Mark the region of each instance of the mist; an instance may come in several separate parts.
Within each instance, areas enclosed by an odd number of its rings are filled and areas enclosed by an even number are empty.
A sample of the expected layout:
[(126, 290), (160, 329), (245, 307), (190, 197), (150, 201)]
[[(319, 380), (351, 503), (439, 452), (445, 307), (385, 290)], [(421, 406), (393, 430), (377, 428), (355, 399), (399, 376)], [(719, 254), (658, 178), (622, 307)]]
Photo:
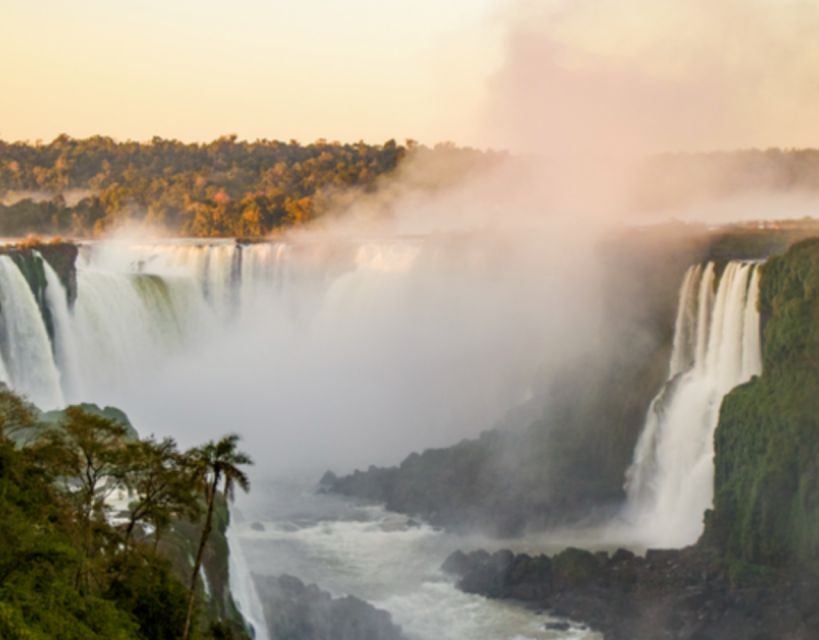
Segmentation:
[[(542, 381), (578, 354), (592, 351), (600, 338), (599, 281), (594, 248), (608, 222), (577, 224), (576, 211), (566, 216), (544, 210), (542, 189), (520, 162), (501, 161), (433, 192), (415, 187), (426, 168), (411, 162), (377, 193), (346, 207), (332, 222), (276, 238), (276, 272), (257, 289), (242, 282), (242, 303), (190, 328), (182, 345), (142, 364), (151, 368), (116, 386), (98, 382), (102, 401), (122, 406), (141, 430), (173, 435), (187, 445), (231, 430), (240, 433), (258, 461), (256, 475), (316, 474), (330, 467), (341, 472), (374, 464), (395, 464), (413, 450), (449, 445), (503, 422), (507, 413), (539, 393)], [(142, 258), (164, 251), (132, 233), (93, 246), (91, 266), (127, 272), (134, 265), (136, 246)], [(148, 259), (142, 269), (171, 278), (185, 273)]]
[(819, 24), (819, 8), (812, 2), (759, 0), (741, 1), (672, 0), (667, 2), (600, 0), (558, 1), (552, 2), (510, 2), (498, 16), (506, 23), (504, 58), (488, 84), (488, 101), (483, 134), (489, 143), (553, 156), (602, 155), (618, 157), (655, 152), (696, 151), (758, 147), (801, 147), (819, 144), (819, 129), (813, 115), (819, 94), (816, 75), (819, 46), (812, 35)]

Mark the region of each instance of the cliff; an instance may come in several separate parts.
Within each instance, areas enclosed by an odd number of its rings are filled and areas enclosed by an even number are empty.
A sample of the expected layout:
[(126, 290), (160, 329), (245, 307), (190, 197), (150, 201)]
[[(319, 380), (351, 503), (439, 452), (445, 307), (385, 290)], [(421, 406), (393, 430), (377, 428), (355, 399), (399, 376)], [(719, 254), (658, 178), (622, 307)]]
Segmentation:
[(56, 241), (47, 242), (31, 239), (20, 243), (7, 245), (0, 245), (0, 254), (9, 256), (17, 263), (27, 280), (38, 303), (42, 307), (44, 303), (44, 291), (46, 284), (42, 265), (39, 261), (37, 255), (48, 262), (57, 275), (65, 289), (69, 305), (73, 305), (77, 295), (76, 260), (78, 256), (78, 246), (72, 242)]
[(754, 564), (807, 566), (819, 571), (819, 238), (797, 244), (783, 256), (771, 259), (764, 267), (760, 295), (760, 309), (763, 322), (763, 374), (730, 393), (724, 400), (715, 437), (715, 507), (706, 517), (706, 539), (722, 548), (733, 559)]

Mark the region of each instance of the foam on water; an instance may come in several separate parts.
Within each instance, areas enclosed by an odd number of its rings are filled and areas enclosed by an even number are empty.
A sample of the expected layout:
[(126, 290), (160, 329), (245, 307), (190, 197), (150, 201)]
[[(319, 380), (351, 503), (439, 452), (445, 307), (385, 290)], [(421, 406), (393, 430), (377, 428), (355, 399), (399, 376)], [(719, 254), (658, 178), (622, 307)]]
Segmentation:
[(314, 583), (336, 596), (353, 595), (391, 613), (393, 619), (411, 640), (552, 640), (572, 638), (590, 640), (599, 636), (576, 625), (566, 632), (546, 629), (545, 624), (553, 620), (524, 608), (461, 592), (455, 586), (452, 579), (440, 570), (440, 565), (452, 551), (470, 545), (472, 541), (423, 525), (416, 525), (403, 516), (386, 512), (381, 507), (353, 505), (335, 497), (315, 495), (308, 485), (265, 486), (263, 492), (268, 497), (263, 505), (257, 500), (242, 509), (246, 519), (237, 525), (232, 545), (240, 548), (255, 576), (293, 574), (308, 583)]

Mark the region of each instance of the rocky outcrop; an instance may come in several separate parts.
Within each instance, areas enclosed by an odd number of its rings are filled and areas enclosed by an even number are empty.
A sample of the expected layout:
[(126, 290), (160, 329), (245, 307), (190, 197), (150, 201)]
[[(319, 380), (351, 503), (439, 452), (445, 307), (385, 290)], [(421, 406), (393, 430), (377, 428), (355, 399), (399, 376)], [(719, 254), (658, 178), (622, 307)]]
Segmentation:
[(274, 640), (405, 640), (400, 628), (393, 623), (390, 614), (354, 597), (335, 598), (315, 585), (305, 585), (300, 579), (287, 575), (276, 577), (255, 577), (257, 586), (264, 610), (270, 637)]
[(623, 549), (611, 554), (569, 549), (554, 556), (531, 556), (504, 551), (492, 554), (482, 551), (470, 553), (456, 552), (446, 560), (443, 569), (459, 577), (458, 586), (466, 592), (502, 599), (513, 599), (556, 616), (580, 621), (603, 633), (607, 640), (807, 640), (819, 637), (819, 602), (816, 598), (819, 580), (806, 576), (795, 577), (790, 573), (760, 572), (726, 564), (716, 551), (693, 547), (683, 550), (654, 550), (641, 557)]
[(38, 245), (37, 250), (55, 271), (66, 291), (69, 306), (73, 305), (77, 297), (78, 292), (77, 281), (76, 261), (78, 256), (78, 248), (76, 244), (65, 242), (51, 242)]
[(44, 301), (45, 277), (41, 266), (38, 262), (37, 254), (47, 261), (54, 270), (65, 289), (69, 305), (73, 305), (77, 295), (77, 285), (76, 262), (78, 255), (78, 246), (72, 242), (55, 241), (49, 242), (28, 241), (17, 244), (0, 246), (0, 254), (9, 256), (17, 263), (27, 280), (38, 303), (42, 308)]

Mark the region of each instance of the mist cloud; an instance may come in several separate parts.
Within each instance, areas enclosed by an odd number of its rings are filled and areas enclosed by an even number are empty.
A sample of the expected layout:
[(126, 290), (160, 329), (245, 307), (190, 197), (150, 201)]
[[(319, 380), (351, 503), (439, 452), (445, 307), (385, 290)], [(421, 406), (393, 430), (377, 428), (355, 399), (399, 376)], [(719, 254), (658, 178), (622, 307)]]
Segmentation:
[(505, 58), (499, 70), (491, 77), (485, 136), (490, 143), (554, 156), (599, 154), (620, 156), (634, 153), (778, 146), (782, 147), (819, 145), (819, 122), (814, 118), (819, 101), (819, 41), (815, 36), (819, 28), (819, 4), (797, 0), (664, 0), (560, 0), (548, 2), (513, 2), (504, 16), (508, 23)]

